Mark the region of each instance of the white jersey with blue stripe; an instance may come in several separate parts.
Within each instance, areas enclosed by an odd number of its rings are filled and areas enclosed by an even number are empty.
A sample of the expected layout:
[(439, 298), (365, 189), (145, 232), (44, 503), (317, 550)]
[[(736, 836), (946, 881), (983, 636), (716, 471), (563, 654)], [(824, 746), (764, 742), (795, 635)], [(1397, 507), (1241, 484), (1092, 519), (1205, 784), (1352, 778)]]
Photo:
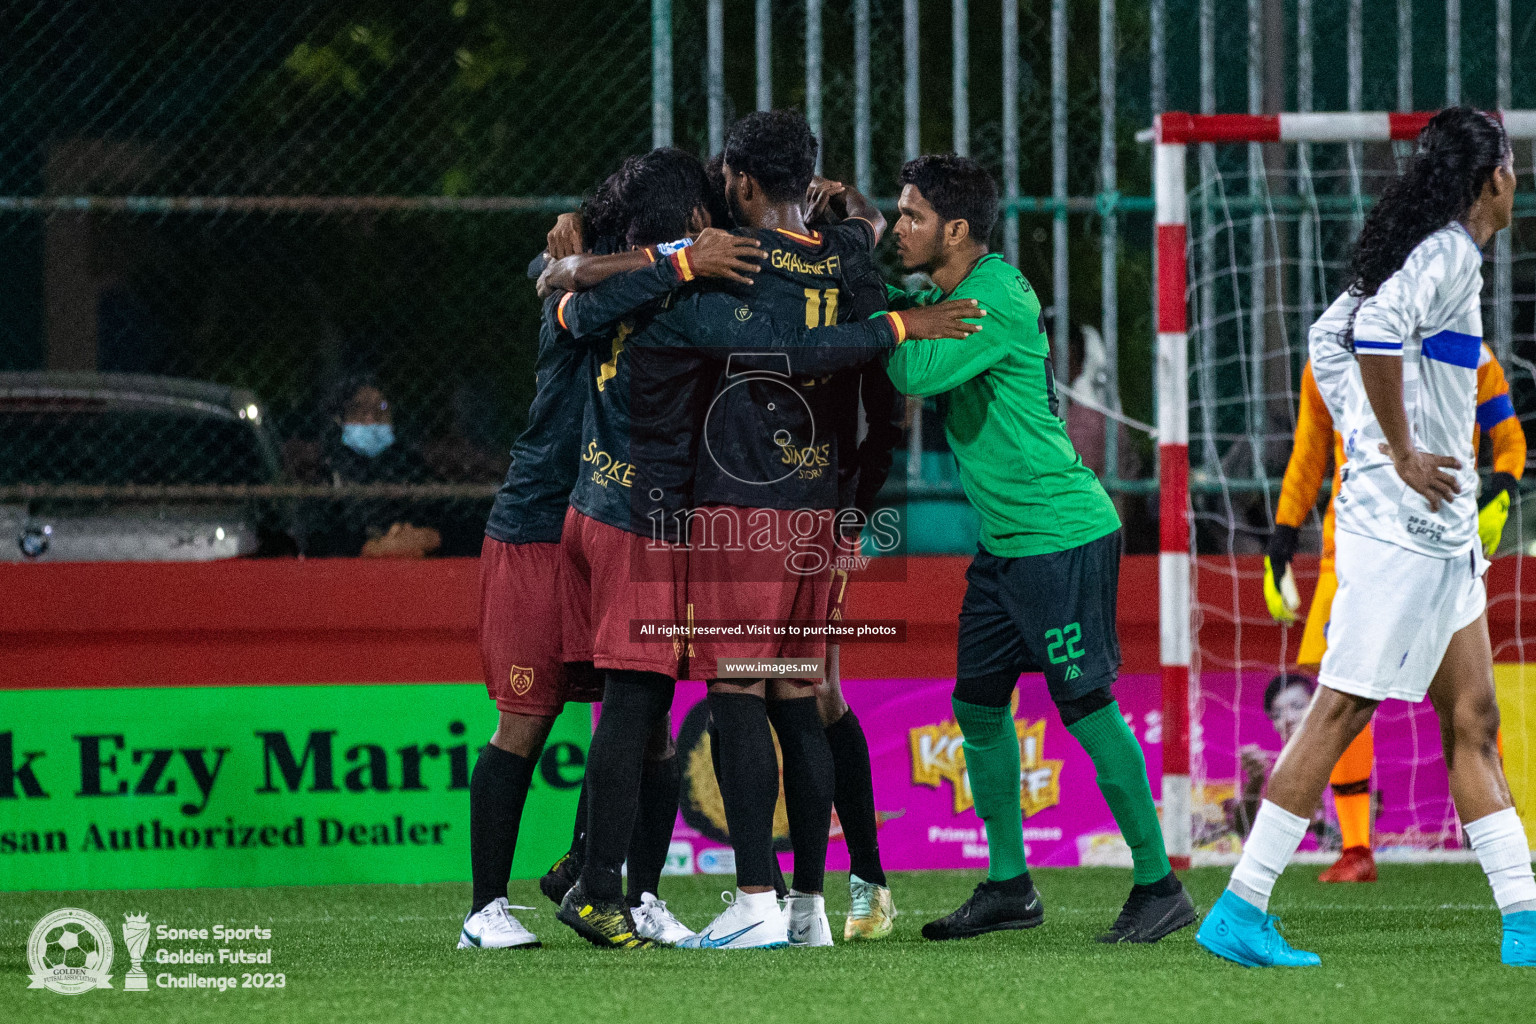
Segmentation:
[[(1477, 540), (1477, 477), (1471, 444), (1476, 418), (1477, 371), (1482, 345), (1481, 297), (1483, 255), (1463, 226), (1454, 223), (1426, 237), (1373, 296), (1363, 301), (1345, 292), (1310, 329), (1309, 348), (1315, 379), (1343, 437), (1346, 461), (1335, 506), (1337, 529), (1373, 537), (1435, 558), (1464, 555)], [(1389, 456), (1378, 449), (1385, 439), (1363, 387), (1356, 355), (1401, 356), (1404, 404), (1413, 442), (1420, 451), (1459, 458), (1463, 467), (1453, 472), (1461, 491), (1433, 513), (1424, 498), (1402, 482)], [(1347, 348), (1352, 316), (1354, 354)]]

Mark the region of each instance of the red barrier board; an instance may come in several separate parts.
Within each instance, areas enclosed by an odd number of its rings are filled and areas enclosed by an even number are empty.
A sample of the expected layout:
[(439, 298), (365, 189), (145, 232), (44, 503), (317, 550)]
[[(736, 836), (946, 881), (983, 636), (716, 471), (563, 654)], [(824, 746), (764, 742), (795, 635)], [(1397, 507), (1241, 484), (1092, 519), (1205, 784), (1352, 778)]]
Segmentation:
[[(481, 677), (477, 646), (478, 564), (474, 559), (390, 561), (342, 560), (238, 560), (210, 563), (110, 563), (0, 566), (0, 689), (466, 681)], [(953, 675), (958, 612), (965, 587), (963, 557), (910, 557), (900, 572), (852, 579), (845, 616), (850, 619), (901, 619), (909, 625), (903, 643), (849, 643), (843, 649), (844, 678), (949, 677)], [(1201, 613), (1199, 644), (1209, 657), (1234, 649), (1230, 602), (1232, 570), (1239, 573), (1238, 597), (1245, 658), (1280, 652), (1280, 629), (1269, 622), (1260, 594), (1261, 560), (1250, 557), (1198, 559), (1195, 583), (1210, 594)], [(1120, 582), (1119, 627), (1126, 673), (1155, 673), (1158, 662), (1157, 557), (1131, 555), (1123, 560)], [(1490, 624), (1498, 661), (1517, 660), (1513, 642), (1523, 604), (1516, 591), (1521, 558), (1504, 558), (1490, 570)], [(1305, 597), (1317, 562), (1297, 559)]]

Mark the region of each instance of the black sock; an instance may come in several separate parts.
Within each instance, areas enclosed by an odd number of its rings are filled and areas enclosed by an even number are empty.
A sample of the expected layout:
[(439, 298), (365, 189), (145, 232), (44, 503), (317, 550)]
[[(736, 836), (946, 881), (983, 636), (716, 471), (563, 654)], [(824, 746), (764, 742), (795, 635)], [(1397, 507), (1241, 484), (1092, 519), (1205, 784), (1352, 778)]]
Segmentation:
[(584, 773), (573, 823), (572, 840), (569, 852), (579, 860), (583, 859), (585, 855), (587, 829), (588, 799), (586, 775)]
[(578, 802), (573, 823), (572, 842), (568, 852), (575, 860), (578, 866), (584, 862), (586, 845), (586, 830), (588, 807), (586, 778), (584, 774), (578, 798)]
[(1179, 891), (1180, 884), (1175, 873), (1171, 871), (1166, 875), (1155, 882), (1136, 885), (1132, 888), (1146, 891), (1148, 895), (1157, 898), (1161, 898), (1173, 895)]
[(587, 852), (580, 881), (589, 900), (616, 901), (623, 899), (622, 866), (632, 838), (639, 799), (644, 750), (653, 727), (670, 708), (675, 681), (661, 674), (612, 669), (607, 673), (601, 716), (590, 745), (587, 767)]
[(674, 755), (662, 760), (646, 760), (643, 765), (639, 795), (639, 805), (628, 853), (628, 904), (638, 907), (642, 893), (657, 894), (660, 876), (665, 865), (677, 816), (681, 777), (679, 759)]
[(471, 912), (476, 912), (491, 902), (506, 895), (521, 817), (536, 761), (513, 754), (493, 745), (487, 745), (478, 756), (470, 780), (470, 838), (473, 890)]
[[(720, 766), (720, 747), (718, 734), (712, 716), (708, 728), (711, 745), (711, 760), (718, 787), (722, 776)], [(788, 895), (789, 887), (782, 873), (778, 857), (774, 855), (772, 862), (774, 880), (773, 884), (777, 898), (783, 899)]]
[(834, 802), (850, 857), (850, 872), (865, 881), (886, 886), (886, 878), (880, 861), (870, 759), (866, 736), (858, 719), (851, 708), (825, 731), (833, 762), (835, 777)]
[(1026, 869), (1023, 873), (1012, 878), (983, 883), (994, 889), (998, 890), (1008, 895), (1021, 896), (1027, 895), (1032, 886), (1032, 880), (1030, 872)]
[(719, 743), (719, 784), (736, 862), (738, 887), (773, 885), (775, 876), (772, 843), (773, 816), (779, 790), (777, 764), (765, 700), (749, 694), (720, 692), (712, 689), (707, 696)]
[(823, 886), (834, 786), (832, 757), (814, 696), (774, 701), (768, 704), (768, 715), (778, 738), (783, 757), (783, 773), (787, 814), (794, 854), (794, 889), (806, 893), (821, 893)]

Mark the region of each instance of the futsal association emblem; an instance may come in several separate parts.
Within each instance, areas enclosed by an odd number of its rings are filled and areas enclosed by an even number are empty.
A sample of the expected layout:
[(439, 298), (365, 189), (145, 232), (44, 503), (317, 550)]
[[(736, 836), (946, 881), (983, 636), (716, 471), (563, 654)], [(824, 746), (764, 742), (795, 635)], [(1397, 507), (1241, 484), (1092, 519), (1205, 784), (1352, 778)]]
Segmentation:
[(27, 956), (31, 971), (29, 988), (44, 988), (59, 994), (74, 995), (98, 988), (111, 988), (110, 975), (114, 949), (110, 931), (101, 920), (89, 912), (75, 908), (63, 908), (47, 915), (36, 924), (27, 942)]
[(534, 668), (512, 665), (510, 671), (510, 684), (514, 694), (520, 697), (526, 695), (532, 687), (534, 682)]

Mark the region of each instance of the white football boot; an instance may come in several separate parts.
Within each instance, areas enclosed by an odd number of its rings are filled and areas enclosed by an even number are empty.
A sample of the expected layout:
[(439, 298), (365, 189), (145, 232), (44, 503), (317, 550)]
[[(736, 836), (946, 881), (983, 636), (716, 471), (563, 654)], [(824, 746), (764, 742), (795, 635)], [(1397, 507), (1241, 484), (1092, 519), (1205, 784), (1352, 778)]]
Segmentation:
[(791, 888), (785, 900), (785, 908), (788, 918), (788, 938), (790, 946), (805, 947), (828, 947), (833, 945), (832, 932), (826, 915), (823, 895), (802, 894)]
[[(500, 897), (479, 910), (465, 916), (457, 948), (537, 948), (542, 945), (535, 935), (529, 930), (510, 912), (512, 908), (506, 897)], [(514, 909), (532, 910), (532, 908), (519, 906)]]
[(666, 945), (675, 945), (692, 936), (694, 932), (681, 923), (669, 910), (665, 902), (658, 899), (654, 894), (647, 892), (642, 894), (640, 906), (632, 908), (636, 934)]
[(788, 945), (787, 919), (773, 890), (756, 894), (746, 894), (738, 890), (734, 893), (721, 893), (728, 907), (702, 931), (686, 938), (677, 944), (679, 948), (723, 949), (776, 948)]

